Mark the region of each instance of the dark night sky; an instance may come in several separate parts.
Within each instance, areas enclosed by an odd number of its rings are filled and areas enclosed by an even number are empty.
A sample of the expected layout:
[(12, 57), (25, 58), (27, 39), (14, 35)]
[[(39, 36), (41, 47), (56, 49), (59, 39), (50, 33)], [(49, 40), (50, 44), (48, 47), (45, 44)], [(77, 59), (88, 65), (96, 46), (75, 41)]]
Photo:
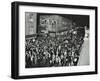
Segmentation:
[(62, 16), (71, 20), (77, 24), (79, 26), (88, 26), (89, 28), (89, 16), (87, 15), (64, 15)]

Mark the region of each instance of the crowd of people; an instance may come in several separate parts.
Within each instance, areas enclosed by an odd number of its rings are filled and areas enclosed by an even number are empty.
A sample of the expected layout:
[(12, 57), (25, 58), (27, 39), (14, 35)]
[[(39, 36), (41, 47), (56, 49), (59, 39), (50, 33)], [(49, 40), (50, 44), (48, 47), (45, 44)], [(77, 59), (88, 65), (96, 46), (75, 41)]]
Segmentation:
[(79, 27), (77, 27), (77, 28), (73, 30), (74, 29), (72, 29), (61, 34), (58, 32), (59, 34), (54, 37), (49, 34), (49, 33), (41, 35), (37, 35), (37, 34), (30, 38), (26, 38), (25, 43), (25, 64), (26, 62), (25, 66), (26, 68), (43, 67), (48, 67), (65, 66), (77, 66), (78, 61), (80, 54), (81, 48), (84, 41), (85, 30)]

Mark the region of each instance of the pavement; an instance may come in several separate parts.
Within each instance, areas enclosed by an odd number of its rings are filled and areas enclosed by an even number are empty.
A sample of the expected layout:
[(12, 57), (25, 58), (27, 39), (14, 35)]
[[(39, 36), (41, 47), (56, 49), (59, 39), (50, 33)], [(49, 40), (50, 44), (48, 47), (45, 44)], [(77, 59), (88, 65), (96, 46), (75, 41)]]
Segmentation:
[(85, 65), (89, 65), (90, 60), (89, 62), (90, 58), (89, 57), (89, 38), (85, 38), (84, 41), (83, 45), (82, 46), (82, 47), (79, 58), (78, 65), (78, 66)]

